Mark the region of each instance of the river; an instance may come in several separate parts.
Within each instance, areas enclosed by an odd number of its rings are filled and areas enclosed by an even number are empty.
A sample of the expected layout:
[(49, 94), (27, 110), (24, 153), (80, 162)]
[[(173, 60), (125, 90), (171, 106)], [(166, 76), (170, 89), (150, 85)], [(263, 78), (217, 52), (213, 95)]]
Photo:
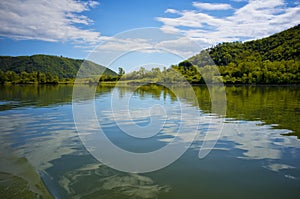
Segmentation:
[[(225, 97), (221, 110), (213, 108), (215, 101), (211, 99), (212, 92), (222, 88), (194, 86), (192, 98), (184, 87), (164, 87), (155, 85), (141, 86), (122, 86), (118, 87), (104, 86), (97, 87), (85, 85), (83, 89), (96, 91), (94, 97), (74, 101), (73, 87), (68, 85), (49, 86), (45, 85), (0, 86), (0, 194), (6, 198), (31, 198), (35, 197), (54, 198), (168, 198), (292, 198), (298, 198), (300, 194), (300, 92), (299, 86), (228, 86), (224, 89)], [(90, 142), (84, 142), (85, 137), (77, 131), (80, 126), (76, 117), (85, 118), (84, 102), (93, 102), (98, 125), (85, 128), (92, 133), (99, 130), (119, 149), (131, 152), (123, 154), (148, 154), (166, 147), (181, 133), (180, 141), (185, 147), (185, 151), (178, 151), (178, 157), (169, 151), (168, 155), (146, 159), (142, 162), (130, 157), (118, 155), (107, 147), (107, 157), (103, 157), (103, 161), (98, 160), (105, 148), (105, 142), (95, 134), (86, 134)], [(149, 169), (149, 172), (125, 172), (134, 166), (138, 169)], [(98, 148), (93, 149), (93, 139), (98, 139), (100, 150), (98, 154), (94, 153)], [(208, 153), (201, 157), (200, 150), (208, 143)], [(76, 114), (73, 107), (77, 102), (78, 108)], [(117, 166), (113, 161), (120, 162)]]

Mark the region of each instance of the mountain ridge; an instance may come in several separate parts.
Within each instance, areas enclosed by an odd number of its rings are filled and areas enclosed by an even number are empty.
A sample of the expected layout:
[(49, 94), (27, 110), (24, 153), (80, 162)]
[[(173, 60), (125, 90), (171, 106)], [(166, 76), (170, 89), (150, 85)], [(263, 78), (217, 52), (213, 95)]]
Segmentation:
[[(229, 42), (221, 43), (211, 48), (202, 51), (198, 54), (180, 63), (174, 67), (194, 83), (204, 83), (202, 78), (195, 75), (193, 67), (197, 67), (201, 70), (206, 67), (208, 70), (209, 66), (217, 65), (223, 82), (230, 84), (300, 84), (300, 25), (298, 25), (265, 38), (244, 42)], [(186, 75), (188, 70), (190, 75)]]
[(197, 59), (203, 61), (201, 55), (208, 53), (214, 63), (218, 66), (225, 66), (231, 63), (237, 63), (246, 60), (251, 61), (251, 60), (255, 61), (259, 60), (264, 61), (270, 60), (268, 61), (296, 60), (300, 60), (300, 24), (298, 25), (283, 31), (261, 39), (254, 40), (243, 42), (228, 42), (220, 43), (215, 46), (202, 51), (198, 54), (188, 59), (192, 64), (201, 67), (212, 63), (208, 62), (198, 62)]
[(59, 56), (51, 55), (39, 54), (28, 56), (0, 56), (0, 68), (3, 72), (10, 71), (16, 72), (18, 74), (25, 72), (29, 73), (36, 72), (48, 73), (59, 78), (75, 78), (78, 71), (81, 65), (84, 64), (85, 66), (86, 73), (90, 73), (92, 75), (97, 75), (102, 74), (106, 75), (115, 76), (118, 74), (116, 72), (104, 66), (99, 65), (91, 61), (80, 59), (76, 59)]

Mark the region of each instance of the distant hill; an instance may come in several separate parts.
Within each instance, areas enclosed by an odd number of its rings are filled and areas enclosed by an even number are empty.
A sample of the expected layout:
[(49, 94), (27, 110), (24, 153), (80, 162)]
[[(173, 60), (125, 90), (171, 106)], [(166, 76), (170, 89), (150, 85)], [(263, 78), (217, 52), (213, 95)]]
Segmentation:
[(13, 71), (17, 73), (20, 73), (24, 71), (29, 73), (34, 72), (50, 73), (51, 75), (56, 76), (60, 78), (72, 78), (76, 77), (76, 75), (82, 63), (86, 64), (85, 65), (86, 73), (93, 74), (93, 75), (102, 74), (116, 76), (117, 74), (113, 71), (103, 66), (94, 63), (90, 61), (86, 61), (78, 59), (74, 59), (56, 56), (44, 55), (35, 55), (31, 56), (19, 56), (15, 57), (7, 56), (0, 56), (0, 70), (4, 71)]
[(221, 66), (225, 66), (231, 63), (237, 63), (245, 61), (271, 61), (294, 60), (300, 60), (300, 24), (294, 27), (266, 38), (245, 42), (228, 42), (219, 44), (211, 48), (201, 52), (197, 55), (190, 58), (189, 61), (195, 65), (201, 67), (211, 63), (203, 59), (204, 54), (208, 52), (210, 56), (216, 65)]
[[(269, 37), (252, 41), (244, 42), (228, 42), (219, 44), (214, 47), (201, 51), (200, 53), (182, 62), (177, 66), (178, 70), (183, 71), (184, 75), (188, 76), (186, 71), (193, 66), (199, 67), (200, 69), (209, 65), (218, 65), (224, 83), (242, 83), (277, 84), (281, 84), (300, 83), (300, 25), (297, 26), (273, 35)], [(203, 83), (203, 80), (194, 77), (193, 82), (198, 83)]]

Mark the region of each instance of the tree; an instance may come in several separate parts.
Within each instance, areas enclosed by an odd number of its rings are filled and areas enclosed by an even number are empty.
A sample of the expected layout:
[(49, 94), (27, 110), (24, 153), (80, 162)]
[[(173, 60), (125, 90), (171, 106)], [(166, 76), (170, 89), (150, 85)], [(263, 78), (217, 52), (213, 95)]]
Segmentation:
[(121, 77), (126, 74), (125, 73), (125, 72), (123, 68), (120, 67), (118, 68), (119, 72), (118, 74), (120, 78)]

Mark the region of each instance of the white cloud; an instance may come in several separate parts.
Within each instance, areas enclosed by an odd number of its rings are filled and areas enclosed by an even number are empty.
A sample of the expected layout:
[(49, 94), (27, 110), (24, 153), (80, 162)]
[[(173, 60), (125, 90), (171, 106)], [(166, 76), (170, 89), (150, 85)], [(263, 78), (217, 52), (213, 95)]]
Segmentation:
[[(249, 0), (247, 4), (242, 7), (233, 10), (232, 14), (230, 16), (222, 17), (208, 14), (203, 10), (175, 10), (178, 16), (166, 17), (159, 17), (156, 19), (164, 24), (161, 27), (162, 30), (172, 30), (186, 35), (186, 36), (195, 40), (210, 42), (212, 44), (228, 41), (246, 40), (262, 38), (281, 31), (296, 25), (300, 24), (300, 5), (296, 5), (293, 7), (288, 7), (288, 4), (283, 0)], [(213, 8), (210, 4), (204, 4), (193, 2), (194, 7)], [(172, 9), (168, 9), (168, 12), (176, 13)], [(220, 10), (222, 6), (225, 10), (225, 5), (219, 6)]]
[(179, 13), (177, 10), (173, 9), (168, 9), (164, 12), (167, 13), (175, 14)]
[(168, 40), (162, 41), (155, 46), (160, 49), (164, 49), (168, 52), (175, 54), (185, 59), (192, 57), (194, 55), (199, 52), (199, 50), (203, 49), (203, 46), (207, 46), (209, 44), (204, 41), (201, 44), (200, 42), (197, 44), (191, 40), (188, 39), (184, 37), (183, 37), (172, 40)]
[[(199, 46), (199, 43), (196, 44), (195, 42), (186, 38), (182, 34), (178, 34), (174, 31), (172, 29), (168, 29), (167, 32), (163, 31), (158, 28), (140, 28), (121, 33), (113, 37), (108, 38), (102, 43), (93, 50), (89, 55), (88, 60), (91, 60), (102, 65), (109, 66), (113, 60), (120, 57), (124, 57), (133, 53), (137, 53), (148, 54), (144, 57), (148, 57), (153, 56), (153, 60), (155, 56), (161, 57), (157, 59), (160, 60), (163, 53), (167, 57), (171, 55), (174, 57), (180, 57), (186, 59), (199, 52), (199, 50), (203, 45)], [(142, 60), (141, 55), (135, 60)], [(75, 47), (81, 48), (85, 48), (80, 45)]]
[(92, 8), (100, 4), (95, 1), (87, 1), (61, 0), (48, 0), (50, 1), (43, 0), (39, 1), (33, 0), (12, 0), (10, 1), (0, 1), (0, 36), (15, 39), (23, 40), (28, 39), (50, 41), (72, 41), (76, 43), (95, 43), (99, 41), (100, 33), (92, 30), (80, 28), (77, 25), (84, 26), (89, 25), (94, 22), (86, 16), (81, 13)]
[(236, 2), (248, 2), (250, 0), (231, 0), (229, 1)]
[(214, 26), (218, 26), (219, 24), (223, 22), (223, 20), (214, 17), (204, 13), (193, 11), (184, 11), (179, 13), (180, 17), (176, 18), (164, 18), (160, 17), (156, 19), (164, 23), (165, 26), (170, 27), (181, 27), (179, 26), (185, 27), (198, 28), (202, 28), (204, 25), (204, 23), (209, 24)]
[(97, 47), (100, 48), (96, 50), (100, 51), (98, 50), (105, 51), (124, 51), (124, 52), (128, 51), (141, 50), (145, 50), (153, 48), (153, 44), (149, 43), (151, 42), (149, 41), (144, 38), (122, 38), (112, 37), (99, 46)]
[(218, 3), (207, 3), (193, 2), (193, 6), (200, 9), (207, 10), (224, 10), (233, 9), (230, 4)]

